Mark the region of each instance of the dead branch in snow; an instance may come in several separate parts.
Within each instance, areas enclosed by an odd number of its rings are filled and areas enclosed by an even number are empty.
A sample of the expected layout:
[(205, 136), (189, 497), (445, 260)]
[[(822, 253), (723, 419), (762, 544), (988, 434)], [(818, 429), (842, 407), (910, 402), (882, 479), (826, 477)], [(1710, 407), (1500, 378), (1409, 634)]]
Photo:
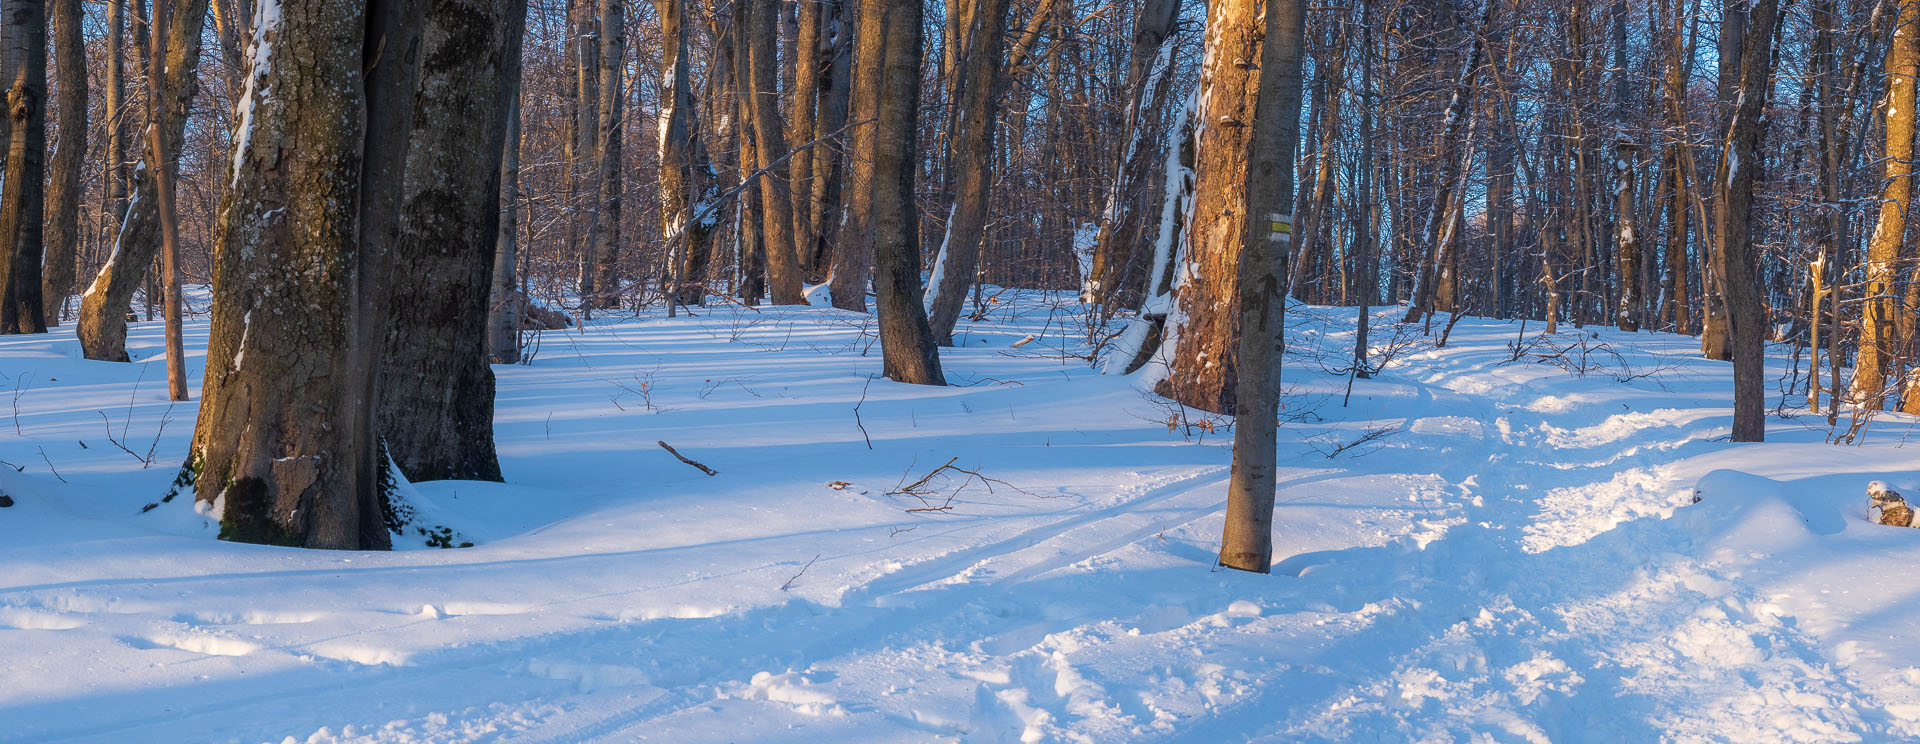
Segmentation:
[(694, 467), (700, 470), (709, 476), (715, 476), (719, 473), (703, 464), (684, 456), (664, 441), (657, 441), (658, 446), (664, 449), (670, 454), (682, 462)]

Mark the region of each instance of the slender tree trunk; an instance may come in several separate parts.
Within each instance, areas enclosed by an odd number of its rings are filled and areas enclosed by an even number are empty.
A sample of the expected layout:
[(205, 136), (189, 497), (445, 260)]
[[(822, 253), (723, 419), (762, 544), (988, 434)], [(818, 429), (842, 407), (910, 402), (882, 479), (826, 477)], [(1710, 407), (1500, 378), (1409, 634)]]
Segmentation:
[[(822, 32), (823, 56), (817, 99), (816, 129), (819, 137), (840, 133), (847, 123), (854, 31), (853, 0), (817, 0), (823, 5), (821, 21), (827, 29)], [(831, 146), (811, 148), (812, 179), (809, 183), (809, 223), (813, 228), (812, 243), (806, 246), (804, 260), (818, 272), (832, 275), (833, 257), (839, 243), (845, 165), (840, 155), (845, 149), (846, 140), (843, 133)]]
[(778, 105), (778, 0), (749, 0), (741, 9), (750, 75), (743, 80), (742, 88), (748, 100), (757, 167), (767, 173), (758, 180), (762, 218), (760, 228), (766, 259), (766, 274), (772, 305), (805, 304), (803, 278), (796, 249), (792, 198), (788, 180), (789, 168), (786, 129)]
[(1765, 413), (1764, 344), (1768, 332), (1758, 275), (1761, 254), (1751, 241), (1752, 188), (1761, 159), (1762, 118), (1770, 86), (1772, 41), (1777, 23), (1778, 0), (1727, 0), (1727, 15), (1745, 14), (1745, 42), (1739, 57), (1721, 62), (1740, 67), (1739, 94), (1731, 112), (1721, 169), (1724, 188), (1716, 206), (1718, 273), (1727, 309), (1728, 329), (1732, 340), (1735, 392), (1733, 442), (1756, 442), (1764, 440)]
[(105, 95), (104, 109), (105, 161), (102, 168), (105, 196), (107, 238), (118, 233), (126, 205), (128, 178), (125, 149), (127, 113), (124, 100), (125, 89), (122, 40), (126, 31), (125, 12), (126, 0), (107, 0), (107, 24), (104, 41), (105, 67), (104, 75)]
[(1441, 125), (1442, 133), (1436, 143), (1437, 159), (1441, 165), (1441, 172), (1436, 182), (1437, 190), (1420, 239), (1424, 258), (1416, 270), (1414, 287), (1405, 320), (1410, 323), (1430, 311), (1434, 295), (1433, 286), (1441, 251), (1438, 241), (1460, 167), (1454, 152), (1461, 139), (1461, 129), (1471, 114), (1469, 104), (1475, 89), (1475, 80), (1482, 60), (1484, 47), (1482, 32), (1491, 25), (1500, 0), (1486, 0), (1483, 16), (1478, 26), (1470, 31), (1469, 51)]
[[(1267, 0), (1249, 142), (1249, 168), (1245, 175), (1246, 218), (1242, 222), (1244, 259), (1238, 262), (1239, 325), (1234, 449), (1219, 562), (1222, 566), (1261, 573), (1270, 572), (1272, 520), (1277, 477), (1276, 445), (1286, 272), (1294, 206), (1294, 153), (1297, 146), (1306, 1), (1302, 0)], [(1210, 30), (1209, 35), (1232, 45), (1235, 29)], [(1251, 17), (1241, 23), (1253, 26)]]
[[(568, 245), (580, 245), (578, 294), (583, 312), (589, 318), (601, 295), (596, 287), (598, 259), (596, 252), (599, 202), (600, 134), (601, 24), (598, 17), (599, 0), (569, 0), (574, 72), (571, 155), (568, 159), (572, 174), (569, 183), (574, 193), (570, 195), (568, 207), (576, 211), (570, 224), (571, 238)], [(576, 242), (579, 236), (585, 236), (584, 242)]]
[[(518, 91), (518, 73), (511, 75), (510, 81), (516, 92), (509, 97), (510, 109), (501, 165), (502, 205), (501, 225), (495, 245), (487, 324), (489, 361), (494, 364), (517, 364), (520, 360), (519, 332), (526, 310), (527, 297), (518, 290), (517, 268), (520, 257), (518, 234), (520, 227), (520, 184), (521, 112)], [(510, 53), (518, 68), (521, 50), (516, 48)], [(524, 35), (524, 15), (521, 20)]]
[[(381, 382), (378, 427), (389, 454), (409, 480), (502, 480), (493, 439), (494, 376), (488, 363), (487, 328), (471, 319), (486, 317), (494, 256), (499, 233), (500, 177), (517, 64), (513, 57), (526, 15), (526, 0), (434, 0), (421, 33), (422, 59), (413, 130), (405, 168), (399, 236), (393, 248), (392, 303)], [(618, 60), (618, 50), (608, 47), (607, 56)]]
[[(851, 102), (852, 133), (845, 192), (844, 222), (834, 254), (830, 290), (835, 308), (865, 313), (865, 298), (875, 257), (875, 241), (871, 231), (873, 225), (874, 167), (870, 154), (876, 151), (877, 125), (883, 77), (880, 59), (885, 49), (887, 0), (843, 0), (858, 3), (855, 63), (852, 69)], [(916, 293), (914, 305), (921, 305)]]
[(854, 155), (869, 164), (867, 185), (874, 260), (880, 336), (886, 377), (901, 383), (945, 385), (936, 344), (921, 303), (920, 254), (914, 194), (917, 123), (923, 33), (920, 3), (863, 0), (860, 65), (874, 67), (872, 85), (856, 89), (856, 98), (864, 92), (875, 100), (857, 100), (856, 108), (877, 113), (864, 149)]
[(800, 0), (797, 4), (797, 18), (789, 67), (785, 68), (791, 84), (787, 89), (791, 94), (786, 143), (792, 154), (788, 164), (792, 177), (790, 193), (794, 223), (794, 238), (799, 266), (807, 282), (817, 282), (824, 276), (823, 267), (814, 263), (818, 227), (812, 223), (812, 185), (814, 148), (805, 145), (822, 133), (817, 128), (819, 95), (824, 71), (820, 60), (831, 52), (822, 33), (826, 25), (824, 17), (830, 14), (831, 8), (816, 0)]
[(1165, 165), (1162, 144), (1163, 109), (1167, 108), (1174, 80), (1175, 29), (1180, 7), (1178, 0), (1146, 0), (1135, 24), (1128, 69), (1128, 106), (1123, 134), (1126, 145), (1119, 153), (1106, 206), (1089, 256), (1083, 257), (1082, 300), (1105, 306), (1117, 300), (1120, 306), (1139, 307), (1146, 297), (1139, 290), (1147, 284), (1149, 247), (1157, 230), (1159, 196), (1151, 187), (1155, 168)]
[(87, 151), (88, 80), (85, 55), (82, 46), (82, 17), (80, 0), (53, 0), (50, 17), (59, 92), (56, 107), (58, 145), (53, 157), (46, 207), (46, 223), (52, 227), (47, 233), (43, 296), (47, 304), (46, 321), (56, 325), (65, 313), (73, 287), (80, 239), (79, 212), (81, 168)]
[(1906, 226), (1906, 216), (1911, 200), (1916, 89), (1916, 79), (1920, 77), (1920, 0), (1901, 0), (1893, 40), (1887, 52), (1886, 75), (1888, 89), (1884, 119), (1886, 140), (1879, 215), (1867, 247), (1864, 296), (1862, 303), (1858, 348), (1851, 385), (1851, 399), (1862, 408), (1875, 411), (1883, 407), (1889, 369), (1894, 357), (1895, 317), (1894, 280)]
[(678, 281), (671, 290), (675, 301), (687, 305), (701, 305), (705, 295), (704, 280), (712, 216), (702, 217), (700, 223), (693, 223), (694, 213), (708, 197), (706, 174), (696, 167), (701, 148), (692, 85), (693, 68), (690, 60), (689, 29), (685, 21), (685, 0), (656, 0), (655, 6), (661, 25), (663, 52), (660, 62), (665, 87), (659, 120), (662, 130), (658, 138), (659, 190), (662, 227), (668, 242), (670, 266)]
[(591, 240), (595, 294), (591, 304), (597, 308), (618, 308), (621, 302), (619, 268), (622, 198), (624, 188), (622, 164), (623, 134), (623, 105), (626, 98), (623, 80), (626, 33), (624, 16), (625, 0), (602, 0), (600, 13), (599, 95), (597, 129), (598, 194)]
[(0, 282), (0, 333), (46, 333), (41, 265), (43, 256), (42, 221), (45, 212), (46, 156), (45, 122), (47, 89), (45, 0), (9, 0), (4, 20), (10, 77), (6, 98), (10, 132), (5, 171), (5, 188), (0, 190), (0, 239), (7, 249), (6, 274)]
[[(184, 364), (182, 302), (178, 261), (178, 230), (174, 199), (174, 184), (169, 165), (174, 159), (159, 128), (149, 126), (147, 141), (148, 161), (162, 165), (154, 170), (156, 206), (161, 235), (163, 280), (165, 296), (164, 344), (170, 401), (188, 400)], [(169, 0), (152, 0), (153, 25), (149, 46), (151, 51), (147, 78), (149, 86), (148, 108), (150, 121), (160, 121), (160, 101), (166, 100), (164, 71), (160, 66), (167, 57), (166, 38), (162, 24), (168, 17)]]
[[(134, 169), (131, 200), (127, 204), (111, 254), (84, 295), (76, 328), (84, 357), (95, 360), (126, 361), (126, 312), (134, 294), (147, 274), (161, 243), (156, 187), (150, 168), (144, 163)], [(188, 112), (199, 90), (198, 71), (208, 0), (184, 0), (176, 4), (168, 24), (165, 105), (162, 118), (165, 151), (180, 153), (184, 139)], [(148, 59), (147, 44), (135, 43), (142, 60)], [(170, 176), (178, 177), (178, 161), (169, 164)], [(134, 24), (136, 30), (148, 28), (146, 22)], [(231, 183), (231, 173), (221, 177)]]
[(1009, 6), (1008, 0), (980, 0), (972, 4), (960, 52), (964, 60), (956, 69), (953, 129), (949, 137), (949, 170), (953, 183), (953, 201), (944, 238), (936, 256), (925, 301), (933, 336), (940, 346), (949, 346), (968, 289), (978, 274), (980, 253), (990, 206), (990, 191), (993, 181), (994, 139), (1001, 88), (1003, 42)]
[(243, 100), (231, 189), (222, 210), (208, 370), (191, 454), (179, 480), (221, 518), (223, 539), (318, 548), (386, 550), (392, 477), (377, 438), (375, 416), (392, 258), (419, 56), (420, 7), (414, 0), (317, 0), (282, 6), (257, 27), (253, 71)]

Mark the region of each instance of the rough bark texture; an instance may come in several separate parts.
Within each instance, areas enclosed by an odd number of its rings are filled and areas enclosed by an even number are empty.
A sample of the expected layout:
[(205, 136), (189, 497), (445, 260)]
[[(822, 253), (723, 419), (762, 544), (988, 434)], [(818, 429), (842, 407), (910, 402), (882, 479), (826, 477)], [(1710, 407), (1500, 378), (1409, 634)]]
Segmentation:
[(1778, 0), (1728, 0), (1725, 15), (1744, 14), (1745, 43), (1739, 57), (1721, 60), (1723, 65), (1734, 64), (1740, 69), (1737, 103), (1731, 108), (1721, 172), (1722, 193), (1715, 205), (1718, 275), (1725, 303), (1727, 325), (1733, 349), (1734, 395), (1733, 442), (1756, 442), (1764, 440), (1765, 414), (1764, 344), (1768, 330), (1758, 277), (1760, 255), (1751, 238), (1753, 186), (1761, 159), (1762, 117), (1768, 97), (1772, 41), (1777, 22)]
[(82, 163), (88, 149), (87, 141), (88, 79), (81, 31), (82, 17), (80, 0), (53, 0), (50, 22), (55, 52), (55, 66), (59, 82), (56, 105), (57, 127), (57, 147), (52, 160), (46, 207), (46, 251), (43, 296), (47, 304), (46, 319), (52, 325), (62, 320), (73, 288), (80, 235), (78, 222)]
[[(855, 63), (852, 69), (851, 103), (851, 141), (841, 236), (832, 259), (831, 296), (835, 308), (860, 312), (866, 312), (865, 299), (875, 258), (875, 242), (871, 232), (874, 165), (870, 155), (875, 151), (878, 126), (875, 122), (881, 101), (882, 71), (881, 56), (884, 52), (885, 17), (889, 4), (886, 0), (845, 0), (859, 3)], [(915, 305), (920, 305), (916, 292)]]
[(869, 148), (855, 154), (871, 163), (869, 188), (877, 302), (884, 371), (888, 378), (904, 383), (945, 385), (935, 341), (923, 308), (917, 218), (914, 203), (915, 158), (923, 31), (920, 4), (869, 0), (862, 10), (863, 24), (868, 16), (878, 16), (878, 28), (858, 63), (880, 67), (876, 101), (861, 103), (878, 111)]
[(950, 137), (949, 170), (953, 180), (953, 203), (944, 240), (936, 257), (926, 303), (932, 332), (938, 345), (949, 346), (966, 294), (976, 277), (989, 206), (995, 158), (994, 136), (1001, 93), (1003, 43), (1009, 0), (977, 0), (968, 16), (959, 54), (965, 59), (956, 69), (953, 127)]
[(789, 188), (786, 131), (778, 104), (778, 0), (751, 0), (745, 4), (743, 17), (750, 75), (742, 81), (743, 91), (747, 96), (757, 169), (765, 172), (758, 180), (762, 218), (760, 228), (765, 254), (767, 282), (772, 305), (805, 304), (804, 285), (796, 250), (792, 196)]
[(493, 440), (494, 376), (488, 362), (486, 325), (473, 320), (486, 317), (499, 224), (499, 181), (516, 65), (512, 55), (526, 10), (525, 0), (432, 0), (421, 35), (422, 57), (411, 142), (405, 169), (399, 237), (394, 248), (393, 296), (378, 413), (379, 429), (391, 458), (410, 480), (502, 480)]
[(0, 333), (39, 333), (47, 331), (42, 292), (42, 222), (45, 206), (46, 126), (46, 29), (44, 0), (9, 0), (4, 16), (9, 78), (6, 100), (9, 130), (4, 189), (0, 189), (0, 238), (7, 252), (5, 275), (0, 277)]
[(214, 272), (216, 291), (203, 400), (190, 457), (179, 480), (220, 516), (224, 539), (319, 548), (384, 549), (391, 545), (385, 517), (391, 476), (373, 425), (391, 256), (418, 61), (419, 8), (410, 0), (315, 0), (281, 6), (282, 15), (256, 27), (253, 72), (242, 107), (232, 186), (223, 205)]
[(1859, 346), (1852, 383), (1852, 400), (1861, 407), (1876, 411), (1883, 405), (1887, 371), (1894, 354), (1895, 322), (1894, 277), (1906, 227), (1906, 214), (1911, 203), (1913, 143), (1915, 120), (1916, 80), (1920, 78), (1920, 0), (1902, 1), (1893, 41), (1887, 52), (1887, 100), (1885, 118), (1886, 141), (1880, 210), (1867, 250)]
[(1267, 0), (1265, 19), (1245, 189), (1248, 215), (1244, 223), (1244, 258), (1239, 263), (1239, 306), (1241, 335), (1237, 340), (1238, 367), (1234, 448), (1219, 563), (1226, 567), (1262, 573), (1270, 572), (1272, 522), (1276, 483), (1276, 438), (1286, 272), (1294, 206), (1294, 155), (1298, 142), (1306, 0)]
[[(160, 246), (157, 200), (152, 175), (144, 165), (134, 168), (131, 201), (127, 203), (110, 256), (84, 294), (76, 329), (84, 357), (95, 360), (126, 361), (126, 312), (133, 295), (145, 277)], [(181, 152), (187, 114), (198, 92), (198, 67), (208, 0), (183, 0), (175, 5), (168, 23), (166, 101), (164, 132), (168, 152)], [(167, 165), (177, 175), (177, 162)]]
[(1201, 106), (1194, 118), (1196, 126), (1195, 185), (1184, 236), (1184, 259), (1175, 290), (1175, 312), (1168, 322), (1172, 344), (1168, 373), (1155, 391), (1184, 405), (1216, 413), (1235, 414), (1238, 379), (1237, 358), (1240, 335), (1240, 270), (1249, 230), (1248, 178), (1259, 89), (1259, 71), (1239, 61), (1259, 59), (1262, 51), (1261, 0), (1221, 0), (1209, 6), (1199, 96)]

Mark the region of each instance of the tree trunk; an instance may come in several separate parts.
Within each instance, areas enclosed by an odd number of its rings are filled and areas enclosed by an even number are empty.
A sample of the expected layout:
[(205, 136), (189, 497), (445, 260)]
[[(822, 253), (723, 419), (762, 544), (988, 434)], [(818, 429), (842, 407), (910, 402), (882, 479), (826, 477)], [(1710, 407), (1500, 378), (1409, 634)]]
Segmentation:
[(831, 53), (822, 34), (831, 8), (814, 0), (797, 1), (797, 14), (790, 66), (784, 69), (792, 82), (788, 89), (791, 93), (787, 132), (787, 144), (792, 154), (788, 166), (791, 173), (790, 193), (794, 223), (794, 238), (799, 267), (807, 282), (817, 282), (822, 278), (824, 267), (814, 264), (818, 226), (812, 223), (812, 185), (814, 148), (806, 145), (820, 134), (817, 118), (820, 88), (824, 77), (823, 56)]
[(1762, 117), (1771, 85), (1771, 45), (1777, 22), (1777, 0), (1727, 0), (1726, 16), (1743, 15), (1745, 39), (1739, 56), (1721, 62), (1737, 66), (1740, 72), (1737, 102), (1731, 109), (1721, 170), (1723, 190), (1716, 204), (1717, 270), (1727, 311), (1728, 332), (1731, 337), (1735, 384), (1733, 442), (1756, 442), (1764, 440), (1765, 411), (1764, 348), (1767, 325), (1758, 278), (1760, 253), (1751, 240), (1752, 190), (1761, 159)]
[(766, 173), (758, 179), (762, 220), (760, 228), (766, 259), (766, 275), (772, 304), (781, 305), (805, 304), (804, 285), (796, 250), (793, 204), (788, 178), (786, 128), (778, 107), (778, 0), (750, 0), (741, 8), (750, 76), (742, 80), (742, 89), (748, 100), (757, 168)]
[(1175, 30), (1180, 8), (1178, 0), (1146, 0), (1135, 24), (1128, 69), (1128, 107), (1122, 136), (1127, 144), (1119, 153), (1107, 202), (1092, 248), (1092, 255), (1082, 259), (1081, 293), (1083, 301), (1105, 306), (1117, 300), (1121, 306), (1139, 307), (1145, 299), (1139, 289), (1148, 283), (1145, 245), (1150, 247), (1157, 225), (1158, 195), (1151, 187), (1154, 169), (1164, 165), (1162, 126), (1174, 78)]
[[(875, 151), (878, 128), (876, 124), (881, 98), (885, 24), (884, 17), (890, 4), (887, 0), (842, 0), (860, 3), (857, 19), (858, 29), (854, 38), (856, 63), (852, 68), (851, 95), (851, 142), (847, 167), (843, 224), (832, 262), (830, 292), (835, 308), (865, 313), (865, 298), (875, 257), (875, 239), (871, 232), (873, 224), (874, 162), (865, 155)], [(913, 304), (920, 306), (917, 292)]]
[(126, 208), (128, 177), (125, 149), (126, 140), (125, 89), (122, 40), (126, 29), (124, 8), (127, 0), (107, 0), (107, 26), (105, 32), (104, 113), (105, 159), (102, 169), (106, 231), (107, 236), (117, 234)]
[(662, 230), (668, 244), (670, 266), (675, 278), (671, 290), (674, 301), (684, 305), (702, 304), (706, 291), (704, 286), (712, 215), (703, 215), (698, 223), (693, 222), (695, 210), (702, 207), (710, 197), (705, 171), (695, 168), (701, 148), (694, 97), (691, 86), (693, 73), (688, 28), (685, 21), (685, 0), (655, 0), (655, 7), (662, 26), (663, 52), (660, 63), (665, 86), (659, 122), (663, 129), (658, 139), (659, 191)]
[(1436, 193), (1420, 239), (1424, 258), (1416, 269), (1414, 286), (1405, 320), (1410, 323), (1430, 311), (1434, 294), (1433, 285), (1442, 252), (1438, 240), (1460, 168), (1454, 149), (1461, 138), (1461, 128), (1471, 114), (1468, 105), (1474, 92), (1474, 81), (1479, 69), (1484, 47), (1482, 32), (1491, 25), (1499, 0), (1486, 0), (1484, 14), (1478, 26), (1470, 31), (1469, 51), (1442, 122), (1442, 132), (1436, 144), (1436, 157), (1442, 169), (1436, 184)]
[[(518, 91), (520, 75), (512, 74), (510, 81), (515, 90), (509, 97), (510, 110), (501, 166), (502, 216), (494, 253), (492, 279), (489, 293), (487, 318), (489, 361), (494, 364), (517, 364), (520, 360), (519, 332), (528, 300), (518, 288), (517, 272), (519, 260), (521, 114)], [(520, 66), (521, 49), (515, 47), (510, 54), (516, 68)], [(524, 16), (521, 17), (521, 31), (524, 36)]]
[(46, 239), (45, 275), (42, 295), (47, 304), (46, 321), (56, 325), (63, 317), (73, 288), (80, 235), (78, 222), (82, 163), (87, 151), (88, 82), (85, 56), (82, 44), (82, 17), (80, 0), (54, 0), (50, 18), (59, 91), (56, 107), (58, 145), (52, 160), (45, 222), (52, 227)]
[(10, 0), (4, 16), (10, 78), (6, 99), (10, 124), (4, 189), (0, 189), (0, 238), (7, 250), (6, 275), (0, 283), (0, 333), (46, 333), (41, 264), (43, 257), (42, 224), (45, 207), (45, 104), (47, 93), (45, 0)]
[[(164, 165), (175, 160), (158, 128), (149, 126), (147, 140), (148, 162), (164, 164), (154, 171), (156, 209), (160, 230), (164, 292), (164, 349), (170, 401), (188, 400), (184, 363), (182, 303), (178, 249), (179, 234), (174, 200), (175, 186), (171, 171)], [(150, 121), (160, 120), (160, 102), (165, 100), (165, 76), (161, 64), (167, 58), (166, 35), (160, 26), (154, 25), (148, 41), (151, 55), (147, 75), (149, 88), (148, 111)], [(169, 0), (152, 0), (152, 11), (155, 24), (167, 19)]]
[(243, 101), (230, 190), (223, 208), (215, 266), (215, 297), (204, 395), (190, 458), (178, 481), (221, 517), (223, 539), (318, 548), (386, 550), (392, 477), (377, 438), (374, 416), (386, 320), (387, 288), (412, 111), (420, 13), (415, 0), (314, 0), (282, 7), (257, 27), (253, 69)]
[(857, 100), (857, 109), (877, 113), (864, 149), (856, 151), (854, 158), (870, 164), (867, 184), (874, 266), (884, 373), (897, 382), (945, 386), (937, 347), (921, 302), (919, 234), (914, 199), (916, 143), (923, 33), (920, 3), (863, 0), (860, 66), (877, 68), (861, 76), (871, 75), (873, 85), (855, 89), (857, 99), (863, 92), (873, 100)]
[(1003, 43), (1009, 0), (978, 0), (969, 16), (960, 53), (964, 60), (956, 69), (953, 127), (949, 139), (949, 169), (953, 182), (953, 202), (942, 243), (935, 259), (925, 303), (933, 336), (939, 345), (952, 346), (952, 334), (968, 289), (976, 279), (993, 178), (994, 139), (1001, 88)]
[[(1168, 372), (1155, 391), (1184, 405), (1221, 414), (1236, 414), (1242, 324), (1242, 264), (1250, 261), (1246, 243), (1256, 227), (1291, 233), (1291, 214), (1274, 213), (1280, 203), (1249, 204), (1261, 78), (1276, 73), (1244, 61), (1261, 59), (1263, 27), (1260, 0), (1223, 0), (1208, 6), (1206, 52), (1201, 65), (1199, 108), (1195, 116), (1194, 196), (1188, 211), (1183, 259), (1174, 290), (1176, 303), (1165, 332), (1172, 346)], [(1271, 272), (1285, 267), (1247, 267), (1247, 272)]]
[(1884, 115), (1886, 142), (1879, 215), (1867, 249), (1858, 349), (1850, 395), (1855, 404), (1867, 410), (1878, 410), (1884, 406), (1888, 370), (1894, 357), (1895, 318), (1894, 279), (1906, 228), (1906, 215), (1911, 202), (1913, 145), (1915, 118), (1916, 80), (1920, 75), (1920, 0), (1901, 0), (1893, 41), (1887, 52), (1887, 101)]
[[(409, 480), (502, 480), (493, 440), (494, 376), (488, 362), (487, 327), (472, 320), (486, 317), (499, 224), (500, 176), (517, 63), (513, 57), (526, 13), (526, 0), (434, 0), (421, 33), (422, 57), (413, 131), (405, 168), (399, 236), (393, 248), (392, 303), (381, 383), (378, 427), (390, 456)], [(607, 53), (618, 60), (617, 48)]]
[[(146, 276), (161, 243), (155, 182), (145, 162), (134, 168), (131, 200), (127, 203), (112, 252), (83, 297), (76, 330), (85, 358), (106, 361), (129, 361), (126, 351), (126, 313), (133, 295)], [(168, 152), (181, 152), (188, 112), (199, 89), (198, 67), (208, 0), (184, 0), (175, 7), (168, 24), (164, 122), (165, 147)], [(177, 178), (178, 161), (166, 164)], [(136, 29), (146, 27), (146, 23), (135, 23)], [(137, 49), (146, 49), (146, 44), (134, 44)], [(220, 176), (231, 182), (230, 173)]]
[[(1245, 188), (1246, 216), (1241, 220), (1243, 260), (1238, 262), (1239, 336), (1237, 340), (1237, 366), (1235, 439), (1219, 563), (1225, 567), (1261, 573), (1270, 572), (1272, 520), (1276, 485), (1277, 415), (1287, 267), (1294, 201), (1294, 154), (1297, 146), (1306, 1), (1302, 0), (1267, 0), (1250, 130)], [(1208, 30), (1228, 48), (1237, 48), (1236, 29)], [(1251, 31), (1258, 28), (1249, 17), (1237, 20)], [(1251, 17), (1259, 2), (1243, 12)]]
[[(854, 28), (853, 0), (823, 0), (822, 22), (831, 33), (822, 32), (822, 43), (825, 48), (817, 96), (816, 131), (822, 137), (840, 133), (847, 124)], [(803, 261), (816, 271), (832, 275), (833, 257), (838, 248), (842, 218), (841, 207), (844, 185), (844, 166), (840, 154), (845, 150), (846, 139), (839, 139), (824, 147), (811, 148), (812, 179), (809, 184), (809, 223), (813, 228), (812, 243), (803, 247)]]
[(618, 272), (623, 184), (621, 163), (623, 143), (622, 122), (625, 93), (623, 82), (625, 42), (624, 0), (602, 0), (600, 11), (600, 37), (596, 144), (598, 197), (589, 242), (593, 273), (591, 301), (583, 293), (583, 302), (594, 308), (618, 308), (622, 294)]

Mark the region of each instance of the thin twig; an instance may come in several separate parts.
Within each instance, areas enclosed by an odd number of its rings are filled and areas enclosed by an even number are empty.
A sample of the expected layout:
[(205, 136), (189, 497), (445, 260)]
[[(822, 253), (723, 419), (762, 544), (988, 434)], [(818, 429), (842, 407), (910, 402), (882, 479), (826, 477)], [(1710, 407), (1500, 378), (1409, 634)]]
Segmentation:
[(780, 590), (785, 591), (789, 590), (793, 585), (814, 563), (819, 558), (821, 554), (817, 554), (803, 566), (801, 570), (781, 585)]

